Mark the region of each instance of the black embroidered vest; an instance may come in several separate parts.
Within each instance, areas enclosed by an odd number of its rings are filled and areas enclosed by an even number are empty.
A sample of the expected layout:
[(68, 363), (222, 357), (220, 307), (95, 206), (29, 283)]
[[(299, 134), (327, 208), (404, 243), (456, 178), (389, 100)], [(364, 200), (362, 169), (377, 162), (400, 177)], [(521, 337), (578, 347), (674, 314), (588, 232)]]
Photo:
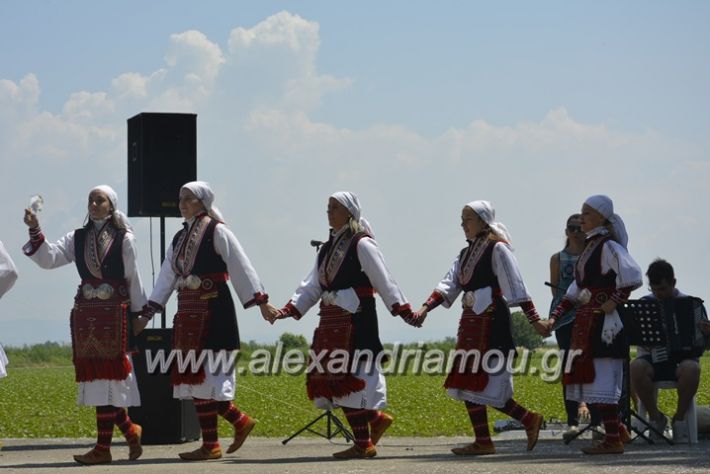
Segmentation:
[[(100, 269), (102, 279), (112, 281), (122, 281), (125, 277), (125, 273), (122, 255), (122, 246), (126, 230), (114, 228), (115, 236), (112, 243), (105, 256), (99, 255), (99, 259), (96, 263)], [(91, 221), (87, 226), (74, 230), (74, 241), (75, 263), (79, 274), (82, 280), (86, 280), (97, 279), (89, 269), (87, 260), (86, 246), (90, 244), (87, 240), (87, 235), (94, 234), (89, 232), (89, 227), (94, 225)], [(105, 225), (113, 225), (109, 223)]]
[[(334, 291), (347, 288), (372, 288), (371, 282), (362, 269), (357, 252), (357, 244), (363, 237), (370, 237), (367, 233), (361, 232), (353, 235), (343, 260), (337, 272), (327, 285), (320, 284), (324, 291)], [(379, 334), (378, 322), (374, 297), (360, 296), (360, 311), (353, 316), (354, 340), (354, 349), (371, 350), (376, 357), (383, 349)], [(334, 243), (333, 235), (321, 248), (318, 255), (318, 267), (320, 268), (325, 259), (333, 257), (330, 250)]]
[[(211, 218), (200, 244), (191, 271), (187, 274), (202, 275), (227, 272), (227, 267), (221, 256), (217, 254), (214, 248), (214, 236), (215, 228), (220, 221)], [(173, 258), (177, 258), (180, 250), (177, 246), (181, 236), (185, 230), (180, 230), (174, 237), (172, 243), (174, 251)]]

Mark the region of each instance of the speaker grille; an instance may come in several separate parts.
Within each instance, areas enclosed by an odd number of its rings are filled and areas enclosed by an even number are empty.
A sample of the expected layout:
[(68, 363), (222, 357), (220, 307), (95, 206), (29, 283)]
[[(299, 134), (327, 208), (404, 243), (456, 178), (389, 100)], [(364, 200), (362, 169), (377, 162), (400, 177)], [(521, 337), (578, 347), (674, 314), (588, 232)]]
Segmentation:
[(143, 217), (180, 217), (178, 206), (178, 195), (180, 187), (185, 183), (196, 179), (196, 114), (156, 113), (142, 113), (128, 119), (128, 140), (127, 144), (128, 164), (128, 215)]

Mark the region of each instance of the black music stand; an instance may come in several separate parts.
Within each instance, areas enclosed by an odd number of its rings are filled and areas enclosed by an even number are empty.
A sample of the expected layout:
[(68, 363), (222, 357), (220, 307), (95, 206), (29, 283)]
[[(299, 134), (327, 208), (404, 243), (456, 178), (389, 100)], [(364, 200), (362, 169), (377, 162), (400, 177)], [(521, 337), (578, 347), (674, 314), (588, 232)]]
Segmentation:
[[(662, 307), (658, 300), (652, 299), (642, 299), (640, 300), (628, 300), (619, 307), (627, 333), (629, 345), (663, 348), (668, 349), (667, 331)], [(643, 418), (632, 408), (630, 398), (630, 383), (629, 356), (627, 356), (624, 366), (624, 391), (620, 405), (620, 412), (624, 423), (629, 431), (633, 431), (637, 436), (631, 440), (641, 437), (651, 445), (655, 442), (644, 434), (647, 429), (639, 429), (631, 423), (633, 417), (648, 429), (665, 440), (668, 444), (673, 445), (673, 440), (666, 437), (647, 421)]]
[(564, 439), (564, 444), (567, 445), (578, 438), (583, 434), (588, 431), (592, 431), (594, 433), (602, 434), (598, 429), (599, 425), (591, 425), (591, 419), (589, 424), (575, 433)]
[[(333, 414), (331, 409), (327, 409), (320, 415), (286, 439), (281, 442), (285, 445), (294, 438), (305, 431), (309, 432), (329, 440), (338, 435), (338, 434), (342, 434), (346, 441), (354, 441), (354, 436), (337, 417)], [(326, 433), (318, 432), (311, 427), (323, 418), (326, 418)], [(335, 428), (333, 431), (333, 424)]]

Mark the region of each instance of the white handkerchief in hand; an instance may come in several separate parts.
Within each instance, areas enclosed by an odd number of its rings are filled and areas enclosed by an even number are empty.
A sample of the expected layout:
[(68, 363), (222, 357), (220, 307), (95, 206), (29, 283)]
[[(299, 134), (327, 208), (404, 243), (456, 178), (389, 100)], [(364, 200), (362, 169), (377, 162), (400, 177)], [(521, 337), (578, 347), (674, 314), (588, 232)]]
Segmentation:
[(35, 215), (36, 214), (42, 211), (44, 201), (41, 195), (34, 195), (30, 198), (30, 202), (29, 207)]
[(605, 315), (603, 325), (602, 331), (601, 338), (604, 343), (608, 345), (612, 344), (613, 340), (619, 333), (623, 328), (623, 324), (619, 316), (618, 312), (615, 311)]

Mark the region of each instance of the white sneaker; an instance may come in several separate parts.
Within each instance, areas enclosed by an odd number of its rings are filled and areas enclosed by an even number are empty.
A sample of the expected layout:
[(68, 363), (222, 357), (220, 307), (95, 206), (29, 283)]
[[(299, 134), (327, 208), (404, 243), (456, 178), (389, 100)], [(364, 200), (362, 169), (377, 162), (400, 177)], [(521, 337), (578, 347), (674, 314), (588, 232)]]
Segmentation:
[(568, 428), (563, 434), (563, 440), (568, 442), (575, 438), (578, 434), (580, 431), (579, 427), (576, 425), (570, 425), (572, 426), (568, 426)]
[(600, 441), (604, 440), (606, 436), (605, 431), (604, 425), (600, 424), (592, 429), (592, 439), (595, 440)]
[[(650, 420), (650, 424), (656, 431), (664, 436), (668, 436), (667, 430), (668, 430), (669, 421), (667, 416), (661, 413), (661, 418), (657, 420)], [(653, 431), (649, 430), (649, 436), (651, 440), (659, 442), (664, 440), (663, 438)]]

